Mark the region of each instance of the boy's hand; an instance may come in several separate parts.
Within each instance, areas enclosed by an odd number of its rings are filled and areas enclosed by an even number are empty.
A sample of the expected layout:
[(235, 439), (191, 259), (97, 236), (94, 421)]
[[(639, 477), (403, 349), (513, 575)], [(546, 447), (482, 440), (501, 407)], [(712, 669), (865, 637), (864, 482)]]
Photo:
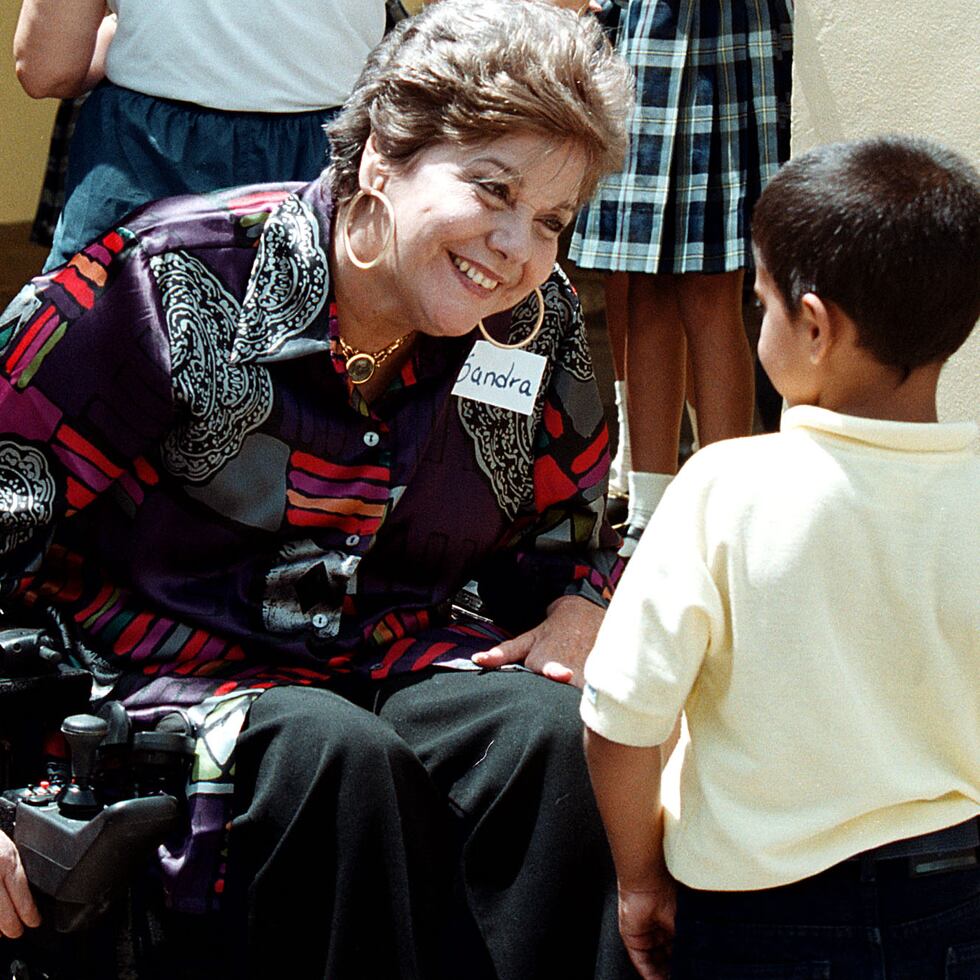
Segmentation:
[(40, 924), (40, 916), (33, 900), (18, 852), (13, 842), (7, 835), (0, 831), (0, 937), (17, 938), (22, 935), (24, 926), (35, 927)]
[(585, 750), (596, 798), (607, 833), (617, 873), (619, 929), (630, 958), (643, 980), (664, 980), (668, 977), (674, 932), (676, 884), (667, 867), (663, 849), (664, 817), (659, 791), (663, 763), (670, 749), (668, 744), (644, 747), (620, 744), (585, 728)]
[(669, 976), (676, 905), (676, 885), (668, 876), (659, 889), (650, 891), (633, 891), (619, 887), (619, 924), (621, 935), (632, 962), (643, 980), (666, 980)]

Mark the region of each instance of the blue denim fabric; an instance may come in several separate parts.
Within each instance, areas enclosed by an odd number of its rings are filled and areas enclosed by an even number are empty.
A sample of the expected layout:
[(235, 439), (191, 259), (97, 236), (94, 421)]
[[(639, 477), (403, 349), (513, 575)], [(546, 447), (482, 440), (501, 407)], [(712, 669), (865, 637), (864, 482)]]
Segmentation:
[(153, 200), (188, 193), (203, 193), (223, 188), (269, 182), (314, 180), (329, 161), (329, 147), (323, 128), (337, 114), (337, 107), (294, 113), (229, 112), (148, 96), (105, 81), (93, 90), (79, 110), (71, 142), (64, 190), (66, 203), (54, 231), (54, 243), (44, 267), (46, 272), (60, 265), (139, 206)]
[(849, 861), (795, 884), (752, 892), (705, 892), (679, 886), (676, 935), (671, 980), (886, 980), (980, 980), (980, 867), (915, 877), (909, 876), (907, 859), (896, 859), (877, 863)]

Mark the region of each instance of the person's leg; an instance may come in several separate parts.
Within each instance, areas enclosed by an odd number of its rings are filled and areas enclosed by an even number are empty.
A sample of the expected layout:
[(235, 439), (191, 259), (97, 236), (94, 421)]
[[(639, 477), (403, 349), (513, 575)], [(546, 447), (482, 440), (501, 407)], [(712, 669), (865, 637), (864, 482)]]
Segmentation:
[(620, 554), (629, 557), (672, 477), (677, 472), (681, 418), (684, 405), (686, 342), (674, 276), (629, 273), (629, 316), (626, 343), (626, 383), (632, 466), (629, 478), (629, 506), (626, 537)]
[(674, 276), (630, 273), (628, 334), (626, 340), (626, 373), (633, 471), (670, 474), (676, 473), (680, 422), (684, 401), (686, 345), (682, 315)]
[(428, 980), (440, 974), (435, 966), (451, 887), (454, 856), (445, 802), (414, 754), (381, 720), (331, 692), (297, 688), (272, 689), (256, 700), (236, 747), (235, 817), (231, 825), (226, 893), (233, 960), (229, 977), (297, 976), (335, 980)]
[[(380, 704), (380, 715), (412, 746), (455, 812), (462, 840), (462, 886), (491, 958), (495, 980), (560, 977), (564, 980), (612, 980), (635, 977), (618, 934), (613, 867), (585, 767), (578, 710), (580, 691), (523, 671), (476, 673), (441, 671), (396, 691)], [(457, 976), (482, 979), (484, 975), (460, 961)]]
[(952, 977), (975, 977), (980, 963), (980, 874), (976, 866), (917, 876), (908, 857), (879, 862), (846, 861), (816, 875), (790, 885), (747, 892), (703, 892), (679, 886), (671, 980), (728, 980), (734, 976), (812, 978), (843, 980), (946, 980)]
[(605, 317), (613, 365), (618, 435), (616, 451), (610, 467), (609, 490), (611, 495), (623, 497), (628, 493), (627, 479), (629, 470), (632, 469), (625, 375), (626, 341), (629, 312), (628, 304), (629, 286), (629, 274), (624, 272), (610, 272), (604, 279)]
[(922, 873), (922, 867), (941, 863), (943, 855), (924, 859), (917, 869), (915, 859), (896, 859), (878, 863), (876, 873), (878, 908), (889, 980), (959, 980), (980, 977), (980, 868), (978, 851), (974, 847), (973, 855), (954, 858), (962, 866)]
[(754, 366), (742, 317), (742, 286), (743, 274), (742, 270), (714, 275), (694, 273), (675, 276), (679, 304), (691, 362), (699, 441), (702, 446), (718, 440), (751, 434), (754, 410)]
[(678, 886), (676, 924), (671, 966), (671, 980), (722, 980), (742, 976), (792, 978), (796, 980), (824, 980), (828, 977), (843, 980), (882, 980), (879, 954), (867, 940), (873, 930), (865, 927), (861, 896), (857, 889), (843, 890), (810, 879), (786, 887), (744, 892), (708, 892)]

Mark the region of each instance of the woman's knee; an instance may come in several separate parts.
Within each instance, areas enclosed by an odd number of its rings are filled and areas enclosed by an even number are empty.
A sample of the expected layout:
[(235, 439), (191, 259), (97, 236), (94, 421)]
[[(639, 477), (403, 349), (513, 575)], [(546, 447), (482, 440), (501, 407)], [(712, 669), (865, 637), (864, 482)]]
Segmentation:
[(261, 695), (252, 706), (245, 726), (238, 740), (236, 770), (240, 776), (260, 769), (275, 772), (277, 782), (293, 783), (311, 780), (328, 768), (340, 766), (354, 770), (377, 771), (379, 763), (386, 763), (385, 769), (398, 762), (417, 763), (409, 749), (393, 730), (370, 712), (330, 691), (308, 688), (273, 688)]
[(434, 780), (464, 813), (479, 813), (501, 796), (521, 798), (530, 809), (530, 798), (549, 795), (591, 796), (582, 748), (578, 689), (524, 671), (498, 671), (479, 674), (445, 672), (389, 699), (382, 713), (425, 760)]

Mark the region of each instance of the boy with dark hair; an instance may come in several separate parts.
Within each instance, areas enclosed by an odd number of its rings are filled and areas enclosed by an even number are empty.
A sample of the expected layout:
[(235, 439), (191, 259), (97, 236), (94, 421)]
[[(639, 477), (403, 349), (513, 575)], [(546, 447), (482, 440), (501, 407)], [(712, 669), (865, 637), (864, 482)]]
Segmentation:
[[(980, 976), (980, 869), (977, 862), (980, 789), (980, 461), (973, 450), (977, 425), (936, 422), (936, 388), (942, 364), (968, 337), (980, 313), (980, 177), (963, 159), (923, 139), (892, 137), (821, 147), (789, 162), (769, 184), (755, 210), (756, 291), (765, 310), (758, 355), (788, 405), (779, 433), (715, 444), (694, 455), (671, 487), (630, 562), (587, 663), (583, 705), (590, 769), (619, 874), (621, 931), (644, 978), (667, 977), (673, 980), (752, 977), (931, 978)], [(679, 813), (665, 815), (660, 802), (661, 748), (683, 709), (690, 732), (681, 778)]]
[(881, 362), (907, 371), (925, 364), (941, 364), (966, 340), (976, 323), (980, 285), (980, 252), (976, 208), (976, 172), (962, 157), (933, 143), (908, 137), (890, 137), (822, 146), (791, 163), (757, 206), (753, 215), (753, 242), (786, 309), (798, 310), (805, 293), (812, 292), (844, 309), (857, 326), (862, 345)]

